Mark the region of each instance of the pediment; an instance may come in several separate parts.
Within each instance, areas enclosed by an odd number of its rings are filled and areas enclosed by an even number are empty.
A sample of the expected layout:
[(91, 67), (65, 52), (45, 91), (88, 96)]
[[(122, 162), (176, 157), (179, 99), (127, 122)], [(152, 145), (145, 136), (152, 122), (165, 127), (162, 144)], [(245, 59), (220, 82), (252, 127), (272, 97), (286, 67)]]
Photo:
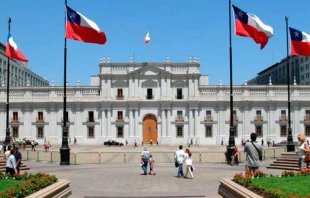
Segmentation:
[(172, 87), (186, 87), (187, 86), (187, 82), (183, 80), (179, 80), (181, 79), (172, 81), (171, 85), (172, 83)]
[(154, 65), (147, 65), (143, 67), (134, 71), (130, 72), (132, 74), (136, 74), (148, 76), (152, 76), (162, 74), (169, 74), (171, 73), (166, 71), (162, 69), (161, 69)]
[(128, 87), (128, 81), (124, 80), (114, 80), (116, 81), (112, 81), (112, 87)]
[(143, 82), (142, 83), (142, 87), (148, 87), (153, 88), (157, 87), (158, 83), (158, 82), (151, 79), (150, 79), (148, 80), (147, 80)]

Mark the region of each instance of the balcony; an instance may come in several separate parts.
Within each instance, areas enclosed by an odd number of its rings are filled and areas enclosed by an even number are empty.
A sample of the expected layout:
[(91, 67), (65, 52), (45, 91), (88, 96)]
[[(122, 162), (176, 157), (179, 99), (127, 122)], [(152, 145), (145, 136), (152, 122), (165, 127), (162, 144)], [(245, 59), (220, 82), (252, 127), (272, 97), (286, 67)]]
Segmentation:
[(184, 95), (177, 95), (176, 94), (175, 99), (184, 99)]
[(154, 99), (154, 95), (146, 95), (146, 99), (149, 100), (150, 100)]
[(208, 116), (204, 118), (204, 121), (207, 122), (213, 122), (213, 117), (212, 116)]
[(125, 122), (124, 121), (124, 119), (122, 118), (118, 118), (117, 117), (116, 122), (121, 123)]
[(254, 121), (259, 122), (263, 121), (263, 117), (261, 115), (257, 115), (256, 117), (255, 115)]
[(238, 116), (235, 116), (234, 114), (233, 118), (233, 122), (238, 122)]
[(95, 121), (93, 117), (89, 117), (88, 119), (87, 117), (87, 122), (95, 122)]
[(279, 117), (279, 121), (287, 121), (287, 117), (284, 115), (283, 115)]
[[(67, 122), (70, 122), (70, 118), (67, 118)], [(63, 120), (65, 119), (61, 118), (61, 122), (63, 122)]]
[(40, 123), (44, 122), (44, 118), (36, 118), (36, 122), (40, 122)]
[(124, 96), (120, 95), (117, 95), (116, 98), (116, 100), (124, 100)]
[(11, 118), (11, 123), (19, 123), (19, 118)]
[(182, 116), (178, 116), (177, 118), (176, 116), (175, 122), (184, 122), (184, 117)]

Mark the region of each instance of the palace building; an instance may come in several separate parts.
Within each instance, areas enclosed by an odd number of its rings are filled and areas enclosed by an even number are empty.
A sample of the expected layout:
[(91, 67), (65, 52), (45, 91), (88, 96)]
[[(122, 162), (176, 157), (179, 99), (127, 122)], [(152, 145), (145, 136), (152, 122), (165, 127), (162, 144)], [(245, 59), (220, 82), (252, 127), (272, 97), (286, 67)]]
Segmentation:
[[(148, 143), (151, 139), (155, 143), (172, 145), (181, 144), (186, 144), (192, 140), (202, 145), (214, 145), (228, 142), (230, 117), (230, 85), (209, 85), (209, 77), (200, 73), (200, 64), (198, 58), (194, 57), (187, 62), (177, 63), (171, 63), (167, 57), (166, 62), (158, 63), (149, 62), (141, 63), (135, 63), (132, 59), (127, 63), (112, 63), (109, 58), (100, 60), (99, 67), (99, 74), (91, 77), (91, 86), (67, 86), (67, 124), (71, 141), (76, 136), (78, 144), (100, 144), (108, 140), (115, 140), (125, 143), (126, 139), (132, 145), (134, 141)], [(258, 136), (258, 141), (274, 140), (276, 143), (287, 139), (287, 119), (288, 115), (287, 104), (287, 87), (283, 85), (248, 85), (245, 81), (244, 85), (233, 86), (234, 99), (233, 124), (236, 130), (235, 135), (236, 144), (241, 144), (241, 139), (249, 139), (250, 133), (255, 132)], [(30, 138), (42, 143), (46, 140), (54, 144), (60, 144), (62, 140), (63, 98), (64, 89), (53, 84), (49, 86), (40, 86), (10, 87), (10, 107), (9, 116), (12, 138)], [(299, 133), (304, 133), (310, 137), (310, 86), (291, 84), (291, 124), (294, 138)], [(6, 107), (6, 87), (0, 87), (0, 139), (5, 139)]]

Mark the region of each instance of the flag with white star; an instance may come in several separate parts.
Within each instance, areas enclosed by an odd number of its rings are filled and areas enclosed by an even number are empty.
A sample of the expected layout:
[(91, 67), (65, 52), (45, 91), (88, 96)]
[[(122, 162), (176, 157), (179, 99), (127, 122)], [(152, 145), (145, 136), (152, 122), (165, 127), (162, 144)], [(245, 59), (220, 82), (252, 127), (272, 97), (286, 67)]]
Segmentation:
[(256, 15), (249, 13), (243, 11), (237, 7), (233, 5), (232, 6), (234, 11), (235, 21), (235, 33), (237, 36), (241, 36), (248, 37), (252, 38), (256, 43), (261, 45), (261, 49), (263, 49), (268, 42), (269, 38), (273, 37), (273, 28), (270, 26), (263, 23)]
[(106, 36), (104, 32), (100, 30), (100, 29), (97, 24), (80, 13), (72, 9), (68, 6), (66, 6), (67, 10), (66, 34), (66, 38), (88, 43), (105, 44), (106, 42)]
[(291, 40), (291, 54), (294, 55), (310, 56), (310, 34), (308, 34), (305, 32), (289, 27), (289, 29)]

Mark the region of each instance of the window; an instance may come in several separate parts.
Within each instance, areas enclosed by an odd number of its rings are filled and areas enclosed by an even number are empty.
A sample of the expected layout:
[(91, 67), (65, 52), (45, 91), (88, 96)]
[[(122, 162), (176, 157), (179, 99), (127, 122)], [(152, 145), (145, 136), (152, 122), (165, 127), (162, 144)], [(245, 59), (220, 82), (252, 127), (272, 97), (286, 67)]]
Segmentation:
[[(94, 131), (94, 127), (88, 127), (88, 135), (87, 133), (88, 137), (89, 138), (94, 138), (95, 136)], [(69, 137), (69, 136), (68, 135), (68, 137)]]
[(19, 129), (20, 128), (16, 127), (11, 128), (13, 129), (13, 138), (19, 138)]
[(262, 120), (261, 111), (262, 110), (257, 110), (256, 113), (256, 121), (261, 121)]
[(37, 138), (40, 139), (44, 138), (44, 128), (42, 127), (37, 127)]
[(180, 126), (176, 127), (177, 132), (176, 130), (176, 136), (179, 137), (183, 137), (183, 127), (181, 126)]
[(153, 96), (152, 89), (147, 89), (147, 99), (153, 99)]
[(305, 126), (305, 134), (306, 136), (310, 136), (310, 126)]
[(123, 98), (123, 89), (117, 89), (117, 96), (119, 99)]
[(123, 112), (122, 111), (118, 111), (117, 114), (118, 117), (117, 118), (118, 122), (122, 122), (123, 120)]
[(238, 127), (237, 126), (233, 126), (234, 128), (234, 137), (238, 137)]
[(13, 121), (18, 121), (19, 120), (18, 117), (18, 112), (13, 112)]
[(287, 136), (287, 127), (285, 126), (281, 126), (280, 129), (280, 136)]
[(262, 126), (255, 126), (257, 136), (260, 137), (263, 135), (262, 130)]
[(43, 114), (43, 112), (38, 112), (38, 120), (36, 121), (44, 121)]
[(94, 122), (94, 112), (92, 111), (88, 111), (88, 122)]
[(178, 88), (177, 91), (177, 97), (175, 98), (179, 99), (183, 99), (182, 89), (180, 88)]
[[(65, 121), (68, 122), (70, 121), (68, 112), (67, 111), (65, 115), (66, 119)], [(62, 120), (63, 122), (64, 117)]]
[(117, 127), (117, 137), (120, 138), (124, 136), (124, 129), (123, 131), (124, 127)]
[(206, 116), (205, 120), (208, 121), (212, 121), (212, 119), (211, 110), (206, 110)]
[(238, 119), (237, 115), (236, 110), (233, 110), (233, 121), (238, 121)]
[(280, 120), (283, 121), (287, 120), (286, 119), (286, 110), (281, 110), (281, 116)]
[(183, 121), (183, 118), (182, 111), (177, 111), (177, 116), (176, 120), (179, 121)]
[(310, 110), (305, 110), (305, 115), (306, 113), (305, 117), (305, 120), (310, 120)]
[(212, 131), (212, 126), (206, 126), (205, 129), (205, 137), (212, 137), (213, 136)]

